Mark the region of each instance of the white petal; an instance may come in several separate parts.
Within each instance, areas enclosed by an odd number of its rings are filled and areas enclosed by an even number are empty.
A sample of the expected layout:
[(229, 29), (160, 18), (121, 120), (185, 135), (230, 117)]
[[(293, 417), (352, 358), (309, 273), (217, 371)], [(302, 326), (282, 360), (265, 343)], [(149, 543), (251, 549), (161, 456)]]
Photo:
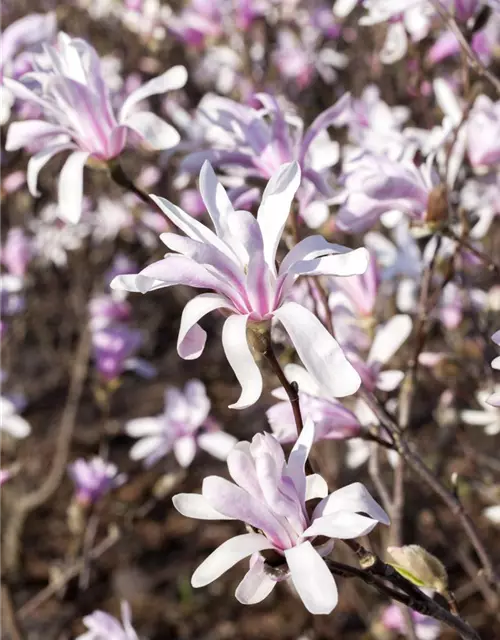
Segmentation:
[(31, 432), (31, 426), (25, 419), (18, 415), (11, 415), (7, 416), (3, 415), (2, 420), (1, 429), (5, 431), (15, 438), (20, 439), (27, 437)]
[(199, 357), (204, 349), (207, 334), (204, 329), (197, 324), (202, 317), (214, 310), (224, 308), (231, 308), (230, 304), (225, 297), (214, 293), (206, 293), (198, 296), (189, 301), (184, 308), (182, 314), (177, 343), (177, 350), (180, 357), (187, 360), (195, 359)]
[(488, 411), (474, 410), (463, 410), (460, 414), (462, 421), (469, 425), (480, 426), (486, 426), (492, 422), (492, 412)]
[(34, 197), (39, 197), (40, 193), (37, 188), (38, 177), (39, 173), (45, 165), (53, 156), (62, 151), (75, 148), (75, 146), (71, 144), (56, 144), (45, 147), (30, 158), (27, 168), (27, 184), (30, 194)]
[(237, 536), (228, 540), (221, 545), (197, 568), (192, 577), (191, 583), (194, 588), (199, 588), (211, 583), (232, 567), (238, 562), (256, 552), (272, 548), (271, 544), (267, 538), (260, 534), (250, 533)]
[(204, 497), (200, 494), (181, 493), (172, 497), (172, 501), (176, 509), (184, 516), (196, 519), (209, 520), (231, 520), (233, 519), (221, 514), (211, 507)]
[(83, 187), (83, 172), (85, 164), (90, 154), (83, 151), (76, 151), (69, 156), (64, 165), (61, 171), (58, 184), (58, 197), (59, 215), (64, 220), (75, 224), (79, 221), (82, 211)]
[(226, 320), (223, 327), (222, 336), (222, 341), (225, 354), (228, 361), (242, 387), (242, 391), (240, 397), (237, 402), (229, 406), (229, 408), (243, 409), (254, 404), (259, 398), (262, 392), (262, 376), (250, 350), (246, 336), (247, 316), (237, 315), (233, 315)]
[(158, 77), (154, 78), (132, 93), (128, 96), (123, 105), (119, 117), (120, 123), (123, 123), (135, 105), (142, 100), (150, 96), (181, 88), (184, 86), (187, 80), (187, 72), (184, 66), (179, 65), (173, 67)]
[(209, 162), (205, 161), (201, 169), (199, 187), (201, 196), (214, 225), (216, 232), (219, 237), (224, 237), (224, 233), (227, 232), (227, 218), (234, 210), (233, 206), (224, 188), (217, 178)]
[(412, 321), (410, 316), (401, 314), (393, 317), (381, 327), (377, 331), (367, 359), (367, 363), (376, 363), (383, 364), (387, 363), (407, 339), (411, 332), (412, 326)]
[(376, 383), (377, 388), (383, 391), (390, 392), (397, 388), (403, 379), (405, 375), (403, 371), (397, 370), (388, 370), (380, 372), (377, 378)]
[(275, 273), (275, 260), (277, 248), (285, 225), (289, 215), (292, 202), (301, 180), (301, 171), (297, 162), (292, 162), (281, 166), (269, 181), (264, 191), (257, 216), (257, 221), (261, 230), (264, 243), (264, 254), (265, 260), (271, 270)]
[(61, 126), (53, 124), (43, 120), (21, 120), (23, 121), (13, 122), (10, 126), (7, 133), (7, 138), (5, 142), (5, 151), (12, 151), (17, 150), (23, 147), (28, 146), (38, 139), (50, 135), (54, 136), (66, 132)]
[(322, 476), (318, 474), (312, 474), (306, 477), (306, 490), (305, 501), (318, 498), (325, 498), (328, 494), (328, 486), (326, 482)]
[[(296, 382), (300, 391), (309, 395), (317, 397), (321, 396), (321, 391), (319, 385), (305, 368), (297, 364), (292, 363), (286, 365), (284, 368), (284, 372), (288, 380), (291, 381)], [(285, 399), (287, 398), (286, 394), (279, 399)]]
[(266, 574), (264, 568), (264, 561), (260, 555), (259, 558), (255, 561), (238, 586), (235, 592), (236, 599), (242, 604), (249, 605), (258, 603), (265, 599), (271, 592), (276, 585), (276, 581)]
[(365, 513), (372, 518), (386, 525), (390, 524), (389, 517), (361, 483), (357, 482), (346, 486), (332, 493), (318, 504), (313, 513), (313, 520), (320, 517), (340, 511), (348, 511), (354, 513)]
[(338, 593), (334, 578), (324, 561), (308, 541), (285, 551), (285, 556), (290, 572), (293, 583), (307, 610), (314, 614), (328, 614), (336, 607), (338, 600)]
[(144, 138), (151, 147), (156, 150), (162, 150), (169, 149), (176, 146), (180, 141), (180, 135), (176, 129), (152, 112), (137, 112), (128, 117), (124, 124)]
[(300, 305), (294, 302), (288, 302), (275, 311), (274, 315), (282, 322), (298, 354), (306, 368), (326, 394), (330, 394), (334, 397), (341, 397), (353, 394), (357, 391), (361, 383), (360, 377), (345, 356), (340, 346), (315, 315)]
[(378, 523), (371, 518), (347, 511), (341, 511), (327, 516), (314, 519), (310, 527), (304, 531), (302, 535), (311, 537), (320, 535), (332, 538), (347, 539), (351, 539), (365, 535), (371, 532)]
[(221, 460), (226, 460), (228, 456), (238, 441), (234, 436), (222, 431), (216, 431), (212, 432), (206, 433), (198, 437), (198, 443), (201, 448), (213, 456)]
[(355, 250), (348, 250), (342, 253), (335, 254), (309, 260), (306, 260), (295, 263), (290, 269), (290, 273), (297, 275), (322, 275), (343, 276), (360, 275), (366, 272), (369, 261), (369, 252), (364, 248), (360, 248)]
[(130, 420), (125, 425), (125, 432), (132, 437), (142, 437), (152, 435), (156, 435), (162, 432), (164, 427), (164, 421), (161, 415), (157, 417), (144, 417)]
[(175, 456), (178, 462), (182, 467), (186, 468), (190, 465), (193, 460), (195, 456), (196, 450), (196, 443), (195, 439), (191, 436), (184, 436), (176, 441), (173, 446)]
[(145, 293), (163, 287), (170, 286), (163, 281), (155, 278), (144, 276), (140, 274), (125, 274), (117, 276), (111, 281), (110, 286), (111, 289), (121, 291), (125, 291), (139, 293)]
[(139, 440), (134, 444), (130, 450), (129, 455), (132, 460), (140, 460), (147, 457), (157, 450), (159, 446), (163, 444), (163, 438), (156, 436), (152, 436), (150, 437), (146, 437)]
[(483, 513), (487, 519), (488, 518), (492, 523), (500, 525), (500, 505), (496, 505), (488, 507), (483, 511)]
[(301, 502), (305, 502), (306, 487), (305, 464), (314, 441), (315, 431), (315, 425), (309, 417), (305, 422), (304, 426), (289, 456), (286, 468), (286, 473), (292, 480), (294, 484)]

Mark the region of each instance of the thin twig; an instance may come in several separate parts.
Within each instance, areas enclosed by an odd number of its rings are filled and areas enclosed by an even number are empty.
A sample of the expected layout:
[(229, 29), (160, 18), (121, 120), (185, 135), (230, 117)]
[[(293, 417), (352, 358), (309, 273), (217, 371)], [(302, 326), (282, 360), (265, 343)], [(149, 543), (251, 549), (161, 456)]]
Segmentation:
[(288, 381), (271, 345), (270, 344), (263, 354), (266, 359), (285, 390), (291, 405), (297, 430), (299, 436), (303, 428), (303, 421), (299, 401), (298, 385), (296, 383)]

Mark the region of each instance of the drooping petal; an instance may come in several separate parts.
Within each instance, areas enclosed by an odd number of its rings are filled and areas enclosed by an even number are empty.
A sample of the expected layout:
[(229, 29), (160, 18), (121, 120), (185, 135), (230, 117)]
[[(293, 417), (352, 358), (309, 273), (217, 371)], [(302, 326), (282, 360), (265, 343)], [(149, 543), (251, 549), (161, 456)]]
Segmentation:
[(121, 124), (125, 121), (135, 105), (141, 101), (153, 95), (164, 93), (168, 91), (178, 89), (183, 87), (187, 80), (187, 70), (182, 65), (178, 65), (171, 68), (159, 76), (151, 80), (129, 95), (122, 106), (119, 119)]
[(323, 559), (308, 541), (284, 551), (294, 586), (308, 611), (316, 615), (328, 614), (334, 609), (338, 601), (338, 593), (335, 581)]
[(15, 438), (20, 439), (27, 437), (31, 432), (31, 427), (27, 420), (21, 416), (15, 414), (2, 417), (2, 422), (1, 429), (5, 431)]
[(314, 138), (323, 130), (330, 126), (340, 126), (345, 123), (345, 116), (350, 109), (351, 101), (351, 97), (349, 93), (345, 93), (337, 102), (318, 116), (311, 125), (303, 138), (300, 150), (299, 162), (303, 163), (307, 152)]
[(371, 532), (378, 522), (368, 517), (348, 511), (340, 511), (330, 515), (314, 519), (310, 527), (304, 531), (303, 536), (307, 537), (324, 536), (331, 538), (346, 539), (351, 539), (365, 535)]
[(207, 334), (204, 329), (198, 325), (198, 321), (207, 314), (217, 309), (225, 308), (232, 309), (230, 304), (225, 297), (214, 293), (206, 293), (198, 296), (189, 301), (184, 308), (182, 314), (177, 343), (177, 350), (180, 357), (187, 360), (199, 358), (204, 349)]
[(361, 383), (359, 375), (348, 361), (338, 343), (322, 324), (318, 318), (304, 307), (294, 302), (288, 302), (274, 312), (275, 316), (282, 322), (295, 348), (305, 367), (315, 379), (325, 393), (335, 397), (341, 397), (353, 394), (357, 391)]
[(232, 520), (233, 518), (221, 514), (211, 507), (203, 495), (197, 494), (181, 493), (172, 497), (172, 501), (176, 509), (184, 516), (196, 519), (209, 520)]
[(142, 438), (135, 443), (130, 450), (129, 455), (132, 460), (140, 460), (149, 456), (158, 450), (162, 446), (164, 445), (164, 439), (159, 436), (151, 436), (149, 437)]
[(58, 199), (59, 213), (60, 217), (69, 222), (75, 224), (79, 221), (82, 211), (83, 189), (83, 172), (85, 164), (90, 154), (84, 151), (75, 151), (67, 159), (61, 171), (58, 184)]
[(386, 525), (390, 524), (389, 517), (361, 483), (353, 483), (332, 493), (318, 504), (314, 510), (312, 520), (339, 511), (348, 511), (354, 513), (365, 513), (373, 519)]
[(222, 336), (222, 341), (224, 350), (226, 357), (236, 376), (242, 388), (241, 395), (237, 402), (228, 406), (231, 408), (242, 409), (252, 405), (258, 400), (262, 392), (262, 377), (259, 369), (254, 359), (247, 341), (246, 333), (247, 327), (247, 316), (241, 315), (233, 315), (226, 320), (223, 327)]
[(218, 547), (195, 571), (191, 579), (191, 583), (194, 588), (199, 588), (211, 583), (240, 561), (256, 552), (272, 548), (272, 546), (265, 536), (255, 533), (250, 533), (234, 537), (228, 540)]
[(162, 150), (169, 149), (176, 146), (180, 141), (180, 136), (177, 130), (154, 113), (145, 111), (134, 113), (129, 116), (125, 122), (126, 126), (138, 133), (155, 150)]
[(283, 260), (280, 266), (279, 273), (280, 277), (285, 275), (294, 264), (298, 262), (313, 260), (313, 259), (331, 254), (342, 254), (351, 251), (347, 247), (333, 243), (329, 243), (323, 236), (317, 235), (306, 237), (292, 248)]
[(377, 330), (367, 361), (370, 364), (374, 363), (383, 364), (387, 363), (406, 340), (411, 332), (412, 326), (411, 316), (400, 314), (393, 317), (382, 327)]
[(264, 191), (257, 216), (257, 221), (260, 227), (264, 244), (264, 257), (269, 268), (275, 273), (275, 261), (277, 248), (290, 212), (291, 205), (296, 192), (300, 184), (301, 174), (300, 168), (297, 162), (292, 162), (281, 166), (269, 181)]
[(41, 195), (37, 188), (38, 176), (43, 167), (48, 163), (53, 156), (62, 151), (77, 148), (72, 143), (62, 143), (48, 146), (38, 152), (30, 158), (27, 168), (27, 184), (30, 194), (34, 197), (38, 197)]
[(258, 603), (265, 599), (271, 592), (276, 585), (276, 581), (266, 574), (264, 567), (264, 560), (260, 554), (255, 554), (251, 561), (251, 567), (238, 586), (235, 592), (236, 599), (242, 604), (249, 605)]

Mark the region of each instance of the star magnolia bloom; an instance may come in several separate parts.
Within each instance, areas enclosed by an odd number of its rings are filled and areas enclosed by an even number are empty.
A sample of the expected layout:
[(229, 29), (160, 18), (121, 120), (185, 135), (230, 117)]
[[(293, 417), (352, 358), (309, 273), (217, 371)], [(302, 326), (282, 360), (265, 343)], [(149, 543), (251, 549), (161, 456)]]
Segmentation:
[(68, 465), (68, 472), (74, 483), (76, 488), (76, 497), (79, 502), (83, 504), (87, 504), (94, 503), (113, 488), (118, 487), (126, 481), (126, 474), (120, 474), (116, 465), (105, 461), (100, 457), (94, 457), (88, 462), (81, 458)]
[[(315, 425), (315, 440), (352, 438), (360, 434), (361, 426), (355, 415), (341, 404), (324, 395), (320, 387), (303, 367), (293, 364), (289, 364), (283, 369), (288, 380), (297, 382), (299, 390), (299, 402), (304, 419), (310, 419)], [(282, 443), (292, 443), (297, 439), (297, 429), (291, 405), (283, 388), (278, 388), (271, 393), (281, 401), (267, 410), (266, 414), (274, 436)]]
[(141, 439), (131, 448), (130, 457), (135, 460), (145, 458), (147, 466), (153, 464), (172, 450), (181, 467), (189, 467), (199, 447), (221, 460), (225, 460), (237, 441), (233, 436), (220, 430), (209, 416), (211, 405), (203, 383), (197, 380), (191, 380), (185, 385), (184, 393), (173, 387), (167, 388), (165, 395), (165, 412), (158, 416), (133, 419), (125, 424), (126, 434)]
[(121, 622), (109, 614), (99, 610), (97, 610), (83, 618), (83, 624), (87, 627), (88, 631), (78, 636), (75, 640), (139, 640), (138, 636), (132, 626), (131, 619), (131, 612), (129, 604), (124, 601), (121, 604)]
[[(351, 539), (368, 534), (378, 523), (389, 524), (388, 516), (360, 483), (351, 484), (329, 495), (325, 480), (317, 474), (305, 476), (305, 463), (314, 439), (314, 424), (308, 420), (287, 461), (279, 442), (271, 434), (256, 434), (251, 443), (239, 442), (228, 457), (228, 470), (236, 485), (223, 478), (212, 476), (205, 478), (201, 494), (179, 494), (173, 497), (174, 506), (183, 515), (204, 520), (240, 520), (257, 531), (237, 536), (223, 543), (197, 569), (190, 580), (194, 588), (201, 587), (212, 582), (241, 560), (251, 556), (250, 568), (236, 590), (235, 596), (242, 604), (252, 604), (262, 601), (272, 590), (279, 579), (290, 578), (305, 606), (312, 614), (328, 614), (335, 608), (338, 598), (336, 582), (322, 557), (331, 551), (334, 538)], [(259, 552), (272, 550), (282, 557), (283, 569), (278, 576), (267, 570), (263, 556)], [(323, 498), (310, 514), (305, 503), (313, 498)], [(326, 544), (318, 546), (317, 540), (319, 536), (328, 538)]]
[(6, 150), (14, 150), (36, 144), (41, 148), (29, 161), (27, 175), (28, 188), (33, 196), (40, 195), (37, 189), (38, 174), (45, 164), (57, 153), (67, 150), (72, 151), (63, 168), (59, 180), (59, 205), (61, 217), (71, 222), (78, 222), (82, 208), (83, 168), (90, 158), (106, 162), (118, 156), (125, 147), (128, 130), (132, 130), (156, 149), (166, 149), (178, 144), (180, 137), (174, 128), (149, 111), (138, 111), (134, 108), (149, 96), (184, 87), (187, 77), (186, 69), (181, 66), (173, 67), (160, 76), (151, 80), (128, 96), (117, 117), (112, 109), (110, 91), (103, 78), (100, 60), (95, 50), (85, 41), (59, 33), (57, 46), (46, 47), (45, 55), (34, 57), (35, 71), (21, 77), (19, 81), (7, 78), (4, 83), (18, 98), (36, 104), (42, 109), (46, 119), (15, 122), (9, 128), (6, 143)]
[(276, 269), (276, 253), (294, 195), (300, 183), (300, 170), (297, 163), (283, 165), (268, 183), (256, 218), (248, 212), (234, 210), (223, 187), (219, 183), (210, 165), (205, 162), (200, 174), (200, 191), (216, 230), (216, 234), (173, 204), (162, 198), (151, 196), (173, 223), (186, 233), (188, 237), (167, 233), (160, 236), (167, 246), (178, 253), (168, 253), (164, 259), (149, 266), (136, 275), (118, 276), (111, 284), (112, 288), (145, 293), (149, 291), (178, 284), (214, 290), (197, 296), (187, 304), (182, 315), (177, 346), (179, 355), (186, 360), (201, 356), (206, 340), (206, 333), (197, 322), (209, 312), (223, 309), (230, 314), (223, 327), (222, 340), (226, 356), (242, 387), (242, 394), (232, 408), (242, 409), (255, 403), (262, 393), (262, 377), (247, 341), (247, 327), (260, 330), (275, 318), (283, 324), (298, 354), (306, 368), (326, 392), (335, 397), (350, 395), (359, 388), (359, 376), (348, 362), (338, 344), (313, 313), (295, 302), (288, 301), (295, 281), (300, 275), (350, 275), (364, 273), (368, 263), (368, 251), (363, 248), (355, 250), (329, 243), (321, 236), (308, 237), (295, 246)]

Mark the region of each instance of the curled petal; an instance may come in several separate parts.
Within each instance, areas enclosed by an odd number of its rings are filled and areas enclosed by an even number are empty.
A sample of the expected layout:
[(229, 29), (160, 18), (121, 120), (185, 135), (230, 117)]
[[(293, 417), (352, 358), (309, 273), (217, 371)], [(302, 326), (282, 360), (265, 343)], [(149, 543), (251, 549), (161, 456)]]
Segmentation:
[(173, 496), (172, 501), (176, 509), (184, 516), (196, 519), (209, 520), (233, 520), (231, 518), (221, 514), (211, 507), (204, 496), (200, 494), (194, 494), (182, 493)]
[(177, 343), (177, 350), (180, 357), (187, 360), (194, 359), (200, 356), (203, 351), (206, 340), (206, 332), (197, 324), (200, 319), (212, 311), (223, 308), (232, 308), (227, 299), (220, 295), (213, 293), (206, 293), (198, 296), (188, 302), (183, 310)]

